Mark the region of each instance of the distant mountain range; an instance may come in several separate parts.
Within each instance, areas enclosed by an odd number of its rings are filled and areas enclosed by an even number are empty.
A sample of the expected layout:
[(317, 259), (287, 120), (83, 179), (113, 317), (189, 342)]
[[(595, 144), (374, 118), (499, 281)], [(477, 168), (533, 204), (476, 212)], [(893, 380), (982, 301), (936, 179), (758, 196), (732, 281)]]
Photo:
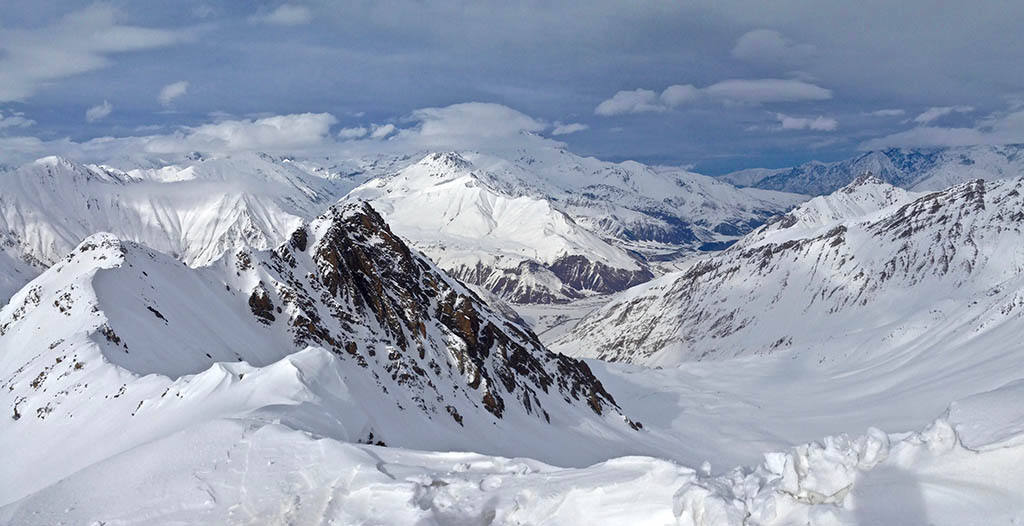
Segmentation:
[(709, 177), (678, 170), (657, 169), (637, 163), (610, 163), (574, 155), (559, 148), (544, 147), (501, 157), (474, 152), (446, 152), (378, 155), (345, 160), (299, 159), (255, 153), (214, 156), (191, 154), (173, 160), (127, 159), (88, 165), (50, 156), (0, 174), (0, 296), (4, 299), (87, 237), (101, 231), (163, 251), (192, 266), (204, 266), (238, 246), (273, 248), (301, 223), (315, 217), (338, 200), (371, 201), (399, 233), (458, 278), (515, 303), (563, 302), (591, 295), (618, 291), (651, 279), (659, 272), (655, 261), (694, 251), (718, 249), (804, 199), (800, 196), (756, 189), (739, 189)]
[(868, 152), (849, 159), (828, 163), (813, 161), (789, 168), (773, 169), (758, 168), (743, 170), (724, 175), (719, 178), (741, 187), (750, 187), (812, 195), (824, 195), (836, 191), (868, 171), (889, 184), (912, 190), (934, 191), (974, 179), (1000, 179), (1024, 175), (1024, 144), (929, 149), (892, 149)]

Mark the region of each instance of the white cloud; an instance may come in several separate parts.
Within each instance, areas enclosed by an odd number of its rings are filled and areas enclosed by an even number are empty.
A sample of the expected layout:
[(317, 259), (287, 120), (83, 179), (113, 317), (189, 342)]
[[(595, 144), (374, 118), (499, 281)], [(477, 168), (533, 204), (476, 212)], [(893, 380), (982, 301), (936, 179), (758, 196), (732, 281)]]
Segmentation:
[(261, 23), (285, 26), (295, 26), (309, 23), (312, 19), (312, 15), (310, 11), (307, 7), (288, 4), (283, 4), (271, 12), (263, 15), (256, 15), (250, 18), (251, 21)]
[(719, 82), (703, 89), (704, 93), (712, 97), (726, 101), (755, 104), (781, 102), (816, 101), (831, 99), (832, 95), (831, 91), (816, 85), (798, 80), (776, 79), (736, 79)]
[(975, 110), (972, 106), (959, 105), (961, 106), (932, 107), (915, 117), (913, 121), (920, 124), (925, 124), (929, 123), (954, 112), (961, 113), (967, 113)]
[(203, 151), (280, 151), (297, 150), (324, 145), (329, 137), (330, 127), (338, 121), (333, 115), (326, 113), (305, 113), (274, 116), (251, 120), (228, 120), (192, 127), (185, 127), (182, 131), (172, 135), (143, 138), (146, 151), (157, 153), (170, 153), (196, 150)]
[(748, 32), (740, 37), (732, 51), (732, 56), (739, 59), (755, 62), (766, 63), (776, 62), (791, 63), (801, 62), (813, 56), (816, 50), (814, 46), (807, 44), (798, 44), (787, 38), (778, 31), (766, 29), (759, 29)]
[(882, 109), (873, 111), (869, 112), (866, 112), (865, 115), (873, 117), (895, 117), (904, 115), (906, 111), (902, 109)]
[(643, 89), (617, 91), (611, 98), (600, 103), (595, 109), (595, 115), (610, 116), (630, 113), (653, 112), (661, 112), (667, 109), (660, 101), (657, 92)]
[(670, 108), (694, 101), (699, 98), (701, 93), (699, 89), (692, 85), (689, 84), (685, 85), (674, 85), (670, 86), (663, 91), (659, 97), (662, 103)]
[[(350, 155), (373, 155), (385, 152), (402, 152), (436, 150), (468, 150), (494, 152), (520, 152), (527, 145), (534, 147), (564, 147), (563, 143), (538, 133), (553, 128), (550, 124), (503, 105), (492, 103), (470, 102), (441, 107), (435, 107), (419, 109), (400, 119), (394, 124), (370, 125), (362, 138), (338, 143)], [(573, 126), (555, 123), (555, 129), (559, 126)], [(379, 140), (386, 133), (387, 140)]]
[(31, 126), (37, 123), (33, 120), (26, 118), (22, 112), (13, 112), (8, 116), (5, 117), (1, 111), (0, 113), (0, 129), (9, 128), (22, 128)]
[(103, 137), (81, 142), (64, 139), (44, 141), (36, 137), (0, 137), (0, 156), (10, 163), (27, 161), (46, 155), (56, 154), (87, 162), (105, 162), (124, 156), (180, 154), (195, 151), (214, 154), (248, 151), (261, 151), (280, 154), (345, 155), (353, 156), (431, 150), (470, 150), (496, 152), (520, 152), (525, 145), (562, 148), (565, 144), (537, 134), (552, 127), (544, 122), (502, 105), (490, 103), (465, 103), (445, 107), (416, 110), (395, 124), (372, 125), (342, 130), (332, 135), (331, 128), (338, 120), (329, 113), (307, 113), (244, 119), (218, 114), (211, 122), (193, 127), (182, 127), (171, 133), (122, 137)]
[(109, 116), (113, 109), (113, 105), (105, 100), (104, 103), (88, 108), (85, 113), (85, 118), (87, 122), (95, 122)]
[(338, 133), (338, 137), (345, 140), (356, 139), (364, 137), (369, 134), (369, 130), (365, 127), (351, 127), (341, 129)]
[(977, 121), (974, 127), (964, 127), (948, 128), (932, 126), (921, 126), (886, 136), (865, 141), (858, 146), (863, 150), (874, 150), (892, 147), (939, 147), (1006, 144), (1015, 143), (1024, 143), (1024, 110), (1016, 109), (1006, 113), (1000, 113)]
[(375, 139), (381, 139), (386, 137), (390, 135), (396, 131), (396, 125), (388, 123), (390, 124), (378, 125), (374, 125), (373, 130), (370, 134), (370, 138)]
[(189, 86), (189, 81), (179, 81), (166, 85), (161, 89), (157, 98), (161, 105), (168, 106), (176, 99), (186, 94)]
[(595, 115), (610, 116), (631, 113), (656, 112), (663, 112), (680, 105), (696, 100), (700, 95), (700, 90), (693, 86), (689, 85), (672, 85), (662, 91), (660, 95), (654, 91), (642, 89), (618, 91), (613, 97), (600, 103), (595, 109)]
[(647, 112), (662, 112), (704, 98), (730, 103), (755, 104), (779, 102), (793, 102), (831, 99), (832, 95), (831, 91), (805, 81), (781, 79), (738, 79), (719, 82), (703, 88), (697, 88), (692, 85), (671, 85), (660, 94), (646, 89), (626, 90), (617, 92), (614, 96), (600, 103), (595, 109), (595, 114), (605, 116)]
[(785, 130), (803, 130), (826, 131), (833, 131), (837, 129), (839, 124), (836, 119), (822, 116), (812, 117), (814, 118), (794, 117), (779, 113), (774, 114), (780, 125), (780, 129)]
[(538, 132), (544, 130), (547, 126), (543, 121), (537, 120), (511, 108), (499, 104), (473, 102), (457, 104), (440, 108), (425, 108), (414, 111), (408, 119), (419, 123), (416, 134), (422, 138), (439, 137), (460, 137), (469, 135), (483, 138), (494, 137), (504, 137), (517, 135), (524, 131), (529, 132)]
[(0, 94), (0, 101), (23, 100), (33, 94), (41, 85), (59, 79), (107, 67), (112, 63), (109, 55), (123, 52), (143, 50), (169, 46), (191, 38), (193, 32), (185, 30), (165, 30), (123, 25), (116, 23), (116, 12), (111, 5), (98, 4), (69, 14), (49, 26), (30, 29), (0, 29)]
[(589, 129), (588, 125), (580, 123), (562, 123), (556, 121), (551, 134), (555, 136), (564, 135), (575, 133)]

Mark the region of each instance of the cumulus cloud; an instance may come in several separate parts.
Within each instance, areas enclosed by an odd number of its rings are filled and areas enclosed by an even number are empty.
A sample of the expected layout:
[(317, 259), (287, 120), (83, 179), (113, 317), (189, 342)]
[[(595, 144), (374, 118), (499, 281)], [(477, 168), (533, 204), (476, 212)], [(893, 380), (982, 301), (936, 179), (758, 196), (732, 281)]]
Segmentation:
[(303, 113), (268, 117), (257, 119), (227, 120), (193, 127), (186, 127), (174, 135), (149, 137), (144, 140), (146, 151), (158, 153), (168, 153), (197, 150), (202, 151), (251, 151), (256, 150), (285, 151), (293, 149), (300, 149), (323, 145), (329, 136), (330, 127), (338, 121), (333, 115), (326, 113)]
[(961, 105), (959, 106), (931, 107), (914, 118), (913, 121), (919, 124), (927, 124), (954, 112), (961, 113), (967, 113), (975, 110), (972, 106)]
[(494, 103), (469, 102), (442, 107), (419, 108), (392, 124), (376, 124), (343, 130), (338, 136), (345, 141), (337, 144), (348, 154), (357, 155), (433, 150), (469, 150), (495, 152), (516, 152), (527, 146), (550, 147), (564, 147), (564, 143), (544, 136), (540, 132), (562, 128), (561, 134), (579, 130), (579, 123), (564, 124), (559, 122), (550, 124), (503, 105)]
[(552, 130), (551, 134), (555, 136), (572, 134), (589, 129), (588, 125), (580, 123), (563, 123), (556, 121)]
[(739, 59), (762, 63), (794, 63), (801, 62), (811, 57), (816, 51), (814, 45), (804, 44), (797, 44), (777, 31), (768, 29), (757, 29), (742, 35), (738, 40), (732, 51), (732, 56)]
[(1006, 113), (999, 113), (977, 121), (973, 127), (951, 127), (921, 126), (863, 142), (858, 147), (863, 150), (874, 150), (892, 147), (941, 147), (1024, 143), (1024, 111), (1018, 108)]
[(657, 93), (648, 89), (620, 90), (610, 98), (600, 103), (595, 109), (595, 115), (610, 116), (631, 113), (654, 112), (666, 111), (667, 107), (661, 104)]
[(283, 4), (267, 14), (255, 15), (249, 19), (254, 22), (276, 25), (287, 26), (295, 26), (309, 23), (312, 19), (312, 15), (308, 7), (289, 4)]
[(544, 130), (547, 126), (544, 122), (533, 118), (506, 106), (492, 103), (470, 102), (438, 108), (427, 108), (414, 110), (408, 120), (419, 123), (414, 130), (417, 135), (424, 138), (437, 137), (450, 137), (475, 136), (483, 138), (517, 135), (523, 132), (538, 132)]
[(865, 115), (873, 117), (895, 117), (904, 115), (906, 111), (902, 109), (882, 109), (873, 111), (869, 112), (866, 112)]
[(110, 54), (164, 47), (192, 38), (192, 32), (188, 30), (164, 30), (118, 24), (116, 20), (116, 12), (111, 5), (97, 4), (69, 14), (49, 26), (29, 29), (0, 29), (0, 86), (0, 101), (23, 100), (33, 94), (41, 85), (59, 79), (107, 67), (111, 64)]
[(659, 98), (662, 104), (670, 108), (694, 101), (699, 98), (701, 91), (693, 85), (688, 84), (686, 85), (674, 85), (670, 86), (663, 91)]
[(168, 106), (176, 99), (186, 94), (189, 86), (189, 81), (177, 81), (163, 87), (160, 91), (157, 98), (161, 105)]
[(102, 119), (110, 115), (114, 106), (104, 99), (104, 103), (88, 108), (85, 113), (85, 118), (87, 122), (94, 122)]
[(618, 91), (613, 97), (600, 103), (595, 109), (595, 115), (610, 116), (632, 113), (655, 112), (663, 112), (699, 98), (702, 91), (692, 85), (686, 85), (673, 85), (668, 87), (659, 94), (654, 91), (642, 89)]
[(18, 112), (13, 112), (8, 116), (6, 116), (0, 111), (0, 129), (9, 128), (22, 128), (34, 125), (36, 122), (24, 116), (24, 113)]
[(775, 115), (782, 130), (803, 130), (826, 131), (833, 131), (837, 129), (839, 124), (836, 119), (822, 116), (810, 118), (789, 116), (781, 113), (776, 113)]
[(352, 127), (340, 129), (338, 133), (338, 137), (344, 140), (358, 139), (364, 137), (369, 134), (369, 129), (365, 127)]
[(382, 125), (374, 125), (371, 133), (370, 134), (370, 138), (375, 139), (381, 139), (386, 137), (394, 133), (397, 129), (395, 125), (389, 123)]
[(641, 89), (620, 91), (610, 98), (600, 103), (595, 109), (595, 114), (605, 116), (647, 112), (663, 112), (690, 102), (703, 98), (729, 103), (753, 104), (823, 100), (832, 98), (831, 91), (808, 82), (798, 80), (776, 79), (738, 79), (719, 82), (703, 88), (697, 88), (692, 85), (671, 85), (659, 94), (651, 90)]

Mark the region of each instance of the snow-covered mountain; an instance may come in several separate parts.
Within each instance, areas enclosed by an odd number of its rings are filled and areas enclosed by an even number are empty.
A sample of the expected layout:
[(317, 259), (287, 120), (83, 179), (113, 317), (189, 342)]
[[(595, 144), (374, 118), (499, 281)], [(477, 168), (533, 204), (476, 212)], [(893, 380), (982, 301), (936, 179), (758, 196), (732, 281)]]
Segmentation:
[(559, 149), (542, 148), (519, 151), (514, 159), (476, 153), (397, 154), (307, 159), (277, 157), (259, 153), (207, 156), (197, 153), (173, 159), (124, 158), (97, 165), (84, 165), (52, 156), (0, 173), (0, 230), (11, 269), (0, 288), (2, 300), (40, 271), (62, 257), (86, 237), (101, 230), (172, 255), (192, 266), (201, 266), (240, 246), (268, 248), (278, 245), (301, 221), (310, 220), (364, 181), (348, 200), (371, 200), (405, 236), (458, 278), (520, 303), (563, 301), (621, 290), (654, 277), (646, 257), (711, 247), (715, 248), (801, 200), (798, 196), (750, 189), (739, 190), (709, 178), (685, 172), (657, 170), (635, 163), (612, 164), (576, 156)]
[(771, 215), (786, 210), (804, 198), (800, 196), (757, 190), (740, 190), (707, 177), (679, 170), (661, 170), (635, 163), (614, 164), (572, 155), (562, 149), (527, 150), (512, 158), (469, 152), (433, 153), (399, 171), (373, 179), (352, 191), (346, 199), (370, 201), (397, 231), (459, 279), (482, 287), (516, 303), (558, 302), (622, 290), (653, 278), (650, 260), (682, 252), (720, 246), (755, 227)]
[(47, 157), (0, 175), (0, 231), (9, 232), (35, 258), (49, 265), (59, 260), (87, 236), (102, 230), (176, 256), (193, 266), (211, 262), (230, 249), (244, 244), (262, 248), (274, 247), (302, 221), (316, 216), (354, 185), (349, 179), (310, 170), (300, 164), (256, 153), (210, 159), (196, 158), (155, 168), (136, 168), (125, 170), (103, 165), (80, 165), (63, 158)]
[(290, 427), (339, 440), (447, 450), (460, 449), (586, 462), (600, 457), (612, 436), (624, 443), (637, 431), (584, 363), (546, 350), (527, 326), (488, 307), (474, 294), (403, 243), (368, 205), (337, 205), (311, 223), (298, 226), (284, 243), (271, 250), (239, 249), (208, 266), (194, 270), (171, 257), (109, 234), (95, 234), (16, 294), (0, 315), (0, 404), (7, 409), (7, 423), (0, 430), (0, 449), (20, 452), (0, 466), (0, 480), (19, 480), (17, 485), (3, 484), (0, 502), (10, 502), (103, 459), (161, 437), (220, 417), (282, 422)]
[(579, 322), (555, 348), (570, 353), (636, 363), (669, 365), (692, 360), (714, 360), (784, 352), (812, 356), (821, 363), (853, 359), (881, 358), (885, 353), (947, 349), (979, 337), (1019, 332), (1024, 314), (1024, 253), (1017, 248), (1024, 244), (1024, 195), (1024, 179), (970, 182), (927, 195), (907, 193), (872, 178), (862, 178), (832, 195), (817, 198), (745, 237), (726, 251), (698, 260), (689, 270), (669, 275), (631, 290)]
[(759, 168), (743, 170), (722, 176), (721, 179), (737, 185), (813, 195), (828, 194), (844, 186), (863, 173), (870, 172), (891, 184), (912, 190), (925, 191), (941, 190), (953, 185), (977, 179), (991, 180), (1024, 176), (1024, 144), (993, 145), (923, 149), (892, 149), (868, 152), (846, 160), (828, 163), (813, 161), (792, 168), (772, 169)]

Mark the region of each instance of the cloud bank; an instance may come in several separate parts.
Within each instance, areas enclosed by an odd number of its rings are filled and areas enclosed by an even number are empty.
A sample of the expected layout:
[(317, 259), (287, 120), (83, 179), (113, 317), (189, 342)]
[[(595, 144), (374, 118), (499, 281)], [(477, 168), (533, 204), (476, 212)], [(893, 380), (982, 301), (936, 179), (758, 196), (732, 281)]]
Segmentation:
[(650, 112), (663, 112), (703, 98), (720, 102), (736, 104), (760, 104), (784, 102), (818, 101), (831, 99), (832, 91), (802, 80), (778, 79), (735, 79), (718, 82), (703, 88), (697, 88), (692, 85), (671, 85), (660, 93), (645, 89), (619, 91), (610, 98), (602, 102), (595, 108), (594, 113), (601, 116), (609, 116)]

